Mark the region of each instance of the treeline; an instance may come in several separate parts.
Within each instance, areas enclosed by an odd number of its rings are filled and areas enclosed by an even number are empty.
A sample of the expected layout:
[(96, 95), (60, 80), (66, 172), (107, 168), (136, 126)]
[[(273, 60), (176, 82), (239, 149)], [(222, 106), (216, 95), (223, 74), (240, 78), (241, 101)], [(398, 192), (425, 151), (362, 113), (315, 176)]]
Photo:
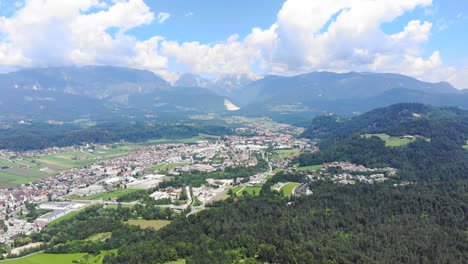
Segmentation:
[(197, 263), (380, 263), (464, 263), (468, 261), (466, 236), (465, 231), (468, 226), (465, 218), (467, 182), (424, 183), (407, 186), (395, 187), (389, 184), (357, 184), (353, 186), (332, 184), (328, 182), (318, 182), (311, 186), (315, 195), (287, 199), (271, 196), (249, 197), (217, 203), (214, 207), (187, 218), (179, 218), (170, 225), (161, 230), (153, 237), (145, 239), (138, 237), (140, 232), (134, 231), (127, 234), (128, 243), (119, 249), (118, 255), (108, 255), (103, 263), (159, 263), (184, 258), (188, 264)]
[(173, 139), (178, 139), (196, 136), (200, 133), (218, 135), (233, 134), (232, 130), (225, 126), (203, 125), (191, 125), (160, 123), (145, 123), (141, 122), (131, 123), (101, 123), (93, 127), (82, 129), (69, 125), (61, 126), (63, 125), (35, 124), (31, 126), (27, 125), (0, 130), (0, 149), (7, 149), (21, 151), (42, 149), (50, 147), (62, 147), (82, 144), (83, 142), (94, 143), (111, 143), (123, 140), (131, 142), (142, 142), (151, 139), (158, 139), (162, 138)]
[[(71, 253), (82, 253), (99, 254), (101, 250), (107, 250), (121, 247), (130, 242), (155, 236), (155, 232), (152, 228), (143, 230), (135, 226), (130, 226), (124, 222), (133, 219), (158, 220), (156, 219), (172, 220), (180, 216), (168, 208), (162, 208), (151, 205), (142, 205), (138, 204), (130, 208), (119, 206), (116, 208), (104, 208), (100, 206), (87, 207), (84, 211), (70, 219), (48, 226), (40, 232), (31, 235), (31, 242), (45, 242), (45, 252), (58, 254)], [(102, 233), (109, 233), (109, 236), (102, 240), (87, 239), (91, 236)], [(127, 236), (131, 233), (131, 237)]]

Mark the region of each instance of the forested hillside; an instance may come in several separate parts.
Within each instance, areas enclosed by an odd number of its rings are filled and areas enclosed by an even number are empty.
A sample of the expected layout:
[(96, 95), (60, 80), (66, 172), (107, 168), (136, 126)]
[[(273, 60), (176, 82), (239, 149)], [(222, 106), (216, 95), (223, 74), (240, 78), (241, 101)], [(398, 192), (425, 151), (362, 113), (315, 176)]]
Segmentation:
[[(410, 131), (414, 126), (425, 131), (425, 134), (438, 132), (428, 128), (424, 128), (423, 122), (430, 123), (437, 125), (437, 122), (448, 122), (440, 120), (461, 120), (468, 121), (468, 111), (457, 107), (443, 106), (434, 106), (415, 103), (400, 103), (386, 107), (373, 110), (353, 118), (345, 118), (335, 115), (328, 115), (316, 117), (308, 128), (301, 136), (306, 138), (317, 139), (325, 139), (342, 135), (349, 135), (355, 133), (382, 133), (390, 131), (395, 135), (404, 135), (406, 131), (411, 132), (419, 132), (416, 130)], [(459, 124), (465, 125), (466, 121)], [(412, 124), (410, 121), (416, 121)]]
[[(302, 166), (314, 165), (336, 161), (347, 161), (371, 167), (383, 167), (388, 166), (400, 169), (399, 177), (403, 180), (446, 180), (456, 178), (467, 179), (468, 159), (468, 151), (463, 148), (468, 138), (468, 112), (454, 107), (436, 107), (418, 104), (398, 104), (385, 108), (377, 109), (352, 119), (344, 119), (334, 116), (317, 117), (313, 123), (301, 136), (320, 139), (319, 144), (321, 148), (320, 152), (301, 155), (296, 161)], [(409, 144), (393, 147), (386, 146), (386, 142), (380, 138), (367, 133), (383, 133), (390, 136), (415, 138)]]
[[(464, 263), (468, 260), (465, 230), (468, 226), (465, 218), (467, 182), (450, 182), (445, 182), (395, 187), (390, 184), (369, 185), (365, 184), (349, 185), (338, 185), (326, 182), (312, 184), (313, 195), (289, 199), (274, 195), (233, 199), (217, 203), (210, 209), (189, 217), (179, 217), (170, 225), (157, 232), (128, 226), (120, 221), (141, 215), (146, 219), (156, 219), (171, 216), (157, 209), (138, 207), (134, 209), (122, 208), (112, 210), (108, 209), (91, 208), (77, 217), (47, 228), (41, 234), (34, 237), (35, 241), (46, 241), (49, 245), (48, 252), (62, 253), (85, 252), (94, 253), (104, 249), (120, 248), (117, 254), (109, 253), (104, 259), (104, 263), (163, 263), (183, 258), (188, 263), (386, 263)], [(113, 236), (103, 242), (83, 240), (88, 237), (102, 232), (111, 232)], [(145, 210), (156, 210), (154, 216), (145, 215)], [(64, 243), (53, 248), (57, 243)]]
[(232, 130), (224, 126), (212, 125), (189, 125), (162, 123), (145, 123), (141, 122), (131, 123), (104, 122), (88, 128), (81, 128), (70, 124), (58, 125), (53, 125), (42, 123), (37, 123), (29, 125), (15, 126), (8, 128), (0, 129), (0, 149), (21, 150), (31, 150), (42, 149), (50, 147), (62, 147), (66, 146), (79, 145), (84, 142), (91, 143), (111, 143), (123, 140), (130, 142), (140, 142), (152, 139), (174, 139), (187, 138), (196, 136), (200, 133), (219, 135), (232, 134)]

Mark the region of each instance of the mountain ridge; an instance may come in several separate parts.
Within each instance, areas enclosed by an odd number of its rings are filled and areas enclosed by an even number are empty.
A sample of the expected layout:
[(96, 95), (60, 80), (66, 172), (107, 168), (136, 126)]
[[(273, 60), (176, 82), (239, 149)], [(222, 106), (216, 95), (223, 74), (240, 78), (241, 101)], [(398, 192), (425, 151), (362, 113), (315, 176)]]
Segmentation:
[[(210, 80), (194, 74), (184, 74), (172, 85), (151, 71), (109, 66), (71, 66), (67, 67), (33, 68), (0, 75), (0, 89), (7, 91), (14, 91), (10, 100), (15, 101), (16, 105), (8, 104), (4, 108), (5, 117), (25, 119), (36, 118), (42, 114), (51, 116), (59, 110), (51, 108), (51, 101), (44, 101), (44, 104), (37, 104), (38, 112), (24, 111), (20, 108), (29, 109), (27, 104), (42, 98), (52, 98), (57, 102), (69, 100), (75, 95), (75, 108), (91, 104), (89, 100), (94, 100), (93, 104), (100, 104), (103, 109), (96, 109), (97, 116), (107, 108), (138, 109), (154, 117), (165, 113), (179, 113), (184, 115), (210, 113), (226, 115), (266, 116), (281, 122), (294, 122), (294, 120), (307, 120), (314, 116), (331, 112), (348, 116), (359, 114), (374, 108), (402, 102), (415, 102), (439, 105), (456, 105), (468, 109), (468, 92), (457, 90), (447, 82), (433, 83), (423, 82), (411, 77), (389, 73), (350, 72), (346, 73), (322, 72), (313, 72), (289, 77), (274, 75), (269, 75), (257, 80), (249, 75), (222, 75)], [(63, 116), (64, 112), (76, 112), (71, 119), (88, 115), (88, 111), (72, 111), (63, 105), (58, 116)], [(224, 104), (226, 99), (241, 108), (230, 112)]]

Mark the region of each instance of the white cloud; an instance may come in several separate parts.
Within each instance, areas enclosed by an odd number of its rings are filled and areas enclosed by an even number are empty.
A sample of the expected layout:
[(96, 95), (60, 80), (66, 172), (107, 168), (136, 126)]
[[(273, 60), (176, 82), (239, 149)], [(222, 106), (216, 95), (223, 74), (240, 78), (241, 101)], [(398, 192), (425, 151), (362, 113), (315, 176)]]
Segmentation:
[(169, 13), (161, 12), (158, 15), (157, 20), (159, 24), (162, 24), (163, 23), (170, 18), (171, 15)]
[(166, 56), (177, 57), (177, 63), (184, 65), (187, 71), (194, 73), (220, 73), (224, 74), (247, 73), (251, 71), (250, 66), (253, 62), (253, 59), (258, 55), (258, 51), (237, 40), (235, 35), (229, 38), (226, 42), (220, 43), (213, 46), (196, 42), (188, 42), (181, 44), (174, 41), (164, 41), (161, 45), (161, 53)]
[[(169, 56), (188, 71), (194, 73), (232, 74), (251, 73), (254, 64), (269, 73), (292, 74), (316, 70), (345, 71), (371, 71), (403, 73), (427, 80), (440, 80), (449, 79), (461, 84), (466, 76), (466, 69), (459, 71), (444, 65), (439, 51), (432, 51), (430, 56), (425, 56), (424, 44), (428, 42), (433, 28), (439, 28), (441, 24), (417, 20), (412, 20), (397, 34), (387, 34), (380, 29), (383, 23), (391, 22), (403, 14), (418, 7), (425, 8), (429, 16), (435, 12), (431, 0), (337, 0), (331, 1), (287, 0), (277, 15), (277, 21), (267, 29), (253, 28), (250, 34), (242, 38), (235, 33), (225, 40), (210, 44), (195, 42), (182, 43), (159, 36), (155, 36), (143, 42), (128, 34), (130, 29), (155, 22), (164, 23), (172, 15), (163, 12), (154, 14), (143, 0), (28, 0), (11, 18), (0, 17), (0, 66), (5, 69), (15, 65), (28, 66), (41, 66), (75, 64), (108, 64), (147, 69), (160, 74), (169, 80), (175, 80), (179, 74), (168, 72)], [(187, 12), (185, 16), (192, 16), (193, 12)]]
[(320, 70), (344, 71), (348, 70), (405, 72), (417, 77), (424, 77), (427, 72), (442, 66), (439, 51), (426, 59), (420, 56), (424, 51), (421, 45), (429, 40), (432, 23), (413, 20), (399, 33), (391, 35), (386, 34), (380, 29), (381, 24), (392, 21), (406, 12), (417, 7), (427, 7), (431, 5), (431, 0), (341, 0), (329, 1), (287, 0), (279, 12), (277, 21), (269, 28), (265, 30), (254, 28), (251, 33), (242, 40), (235, 34), (224, 42), (209, 45), (196, 42), (180, 43), (173, 41), (163, 41), (161, 45), (161, 54), (176, 58), (178, 63), (184, 65), (187, 71), (198, 73), (243, 73), (251, 71), (251, 65), (257, 61), (261, 61), (261, 68), (274, 73), (289, 74)]
[[(77, 64), (95, 64), (118, 65), (126, 66), (135, 62), (141, 62), (145, 67), (154, 68), (167, 67), (167, 59), (157, 55), (156, 51), (150, 54), (144, 52), (146, 46), (154, 44), (154, 38), (146, 42), (140, 42), (126, 33), (129, 29), (151, 23), (154, 19), (154, 15), (143, 0), (133, 0), (106, 2), (98, 0), (30, 0), (10, 18), (0, 17), (0, 33), (3, 33), (5, 41), (0, 43), (0, 64), (7, 65), (41, 66)], [(108, 33), (108, 29), (115, 29), (116, 33), (112, 35)], [(145, 61), (144, 55), (148, 56)]]
[(457, 88), (460, 89), (468, 89), (468, 66), (464, 66), (461, 70), (457, 71), (453, 70), (451, 73), (451, 76), (447, 78), (448, 81)]

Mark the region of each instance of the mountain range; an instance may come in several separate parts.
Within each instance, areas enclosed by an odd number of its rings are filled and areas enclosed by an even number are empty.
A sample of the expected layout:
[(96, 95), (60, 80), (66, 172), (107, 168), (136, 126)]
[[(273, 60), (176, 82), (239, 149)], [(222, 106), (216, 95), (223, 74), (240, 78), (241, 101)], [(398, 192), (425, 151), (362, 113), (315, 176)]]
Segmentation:
[(405, 75), (382, 73), (350, 73), (315, 72), (289, 77), (271, 75), (255, 80), (246, 75), (226, 75), (213, 79), (208, 79), (192, 74), (184, 74), (172, 85), (160, 77), (150, 71), (108, 66), (84, 66), (25, 69), (7, 74), (0, 74), (0, 90), (3, 96), (0, 100), (1, 120), (50, 120), (71, 120), (83, 118), (96, 119), (123, 116), (135, 117), (143, 115), (157, 117), (168, 115), (184, 115), (214, 113), (225, 115), (268, 116), (279, 121), (309, 120), (314, 116), (331, 112), (346, 116), (356, 115), (377, 107), (381, 107), (401, 102), (414, 102), (438, 105), (453, 105), (468, 109), (468, 91), (458, 90), (446, 82), (434, 83), (423, 82)]

